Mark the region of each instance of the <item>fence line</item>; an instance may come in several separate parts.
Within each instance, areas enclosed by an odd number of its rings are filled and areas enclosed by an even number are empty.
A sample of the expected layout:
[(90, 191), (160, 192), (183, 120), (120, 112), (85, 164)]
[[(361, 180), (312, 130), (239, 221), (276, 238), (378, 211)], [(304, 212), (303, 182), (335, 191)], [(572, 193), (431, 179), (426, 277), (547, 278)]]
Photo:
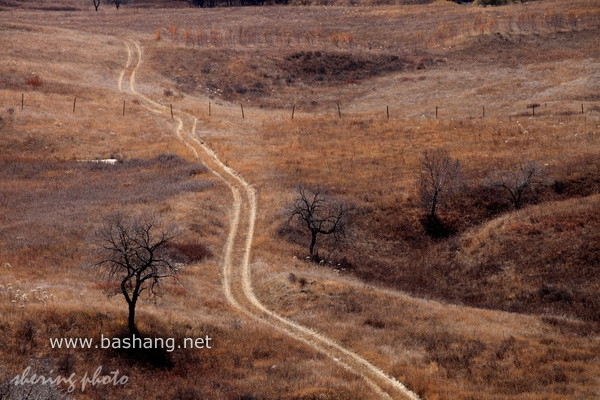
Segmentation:
[[(552, 108), (546, 104), (532, 103), (525, 105), (521, 112), (515, 111), (504, 115), (510, 119), (514, 117), (563, 117), (577, 115), (586, 115), (586, 109), (585, 102), (579, 103), (581, 108), (574, 106), (570, 108), (566, 106)], [(384, 112), (382, 107), (382, 117), (388, 120), (396, 118), (425, 118), (438, 119), (442, 118), (449, 119), (476, 119), (471, 115), (449, 115), (448, 109), (441, 105), (436, 106), (431, 108), (429, 113), (425, 110), (417, 116), (413, 115), (393, 115), (390, 105), (385, 105)], [(371, 110), (363, 112), (346, 112), (342, 113), (342, 106), (339, 102), (335, 102), (335, 109), (331, 111), (331, 116), (336, 115), (337, 119), (348, 118), (354, 118), (371, 114), (379, 114), (379, 112)], [(490, 107), (485, 105), (480, 105), (481, 114), (479, 118), (483, 119), (490, 116)], [(600, 105), (589, 105), (587, 109), (588, 114), (597, 111), (600, 115)], [(127, 100), (123, 98), (121, 116), (126, 116)], [(74, 96), (72, 102), (72, 111), (74, 115), (77, 110), (77, 96)], [(208, 117), (212, 117), (214, 113), (214, 108), (211, 102), (208, 102)], [(291, 118), (293, 121), (296, 115), (297, 105), (293, 104), (291, 110)], [(21, 110), (25, 110), (25, 93), (21, 93)], [(246, 115), (243, 103), (240, 103), (241, 118), (245, 119)], [(169, 104), (172, 119), (174, 118), (173, 103)], [(319, 111), (317, 115), (326, 115), (329, 113)], [(29, 105), (28, 108), (34, 107), (34, 105)], [(496, 115), (496, 117), (502, 117), (502, 115)]]

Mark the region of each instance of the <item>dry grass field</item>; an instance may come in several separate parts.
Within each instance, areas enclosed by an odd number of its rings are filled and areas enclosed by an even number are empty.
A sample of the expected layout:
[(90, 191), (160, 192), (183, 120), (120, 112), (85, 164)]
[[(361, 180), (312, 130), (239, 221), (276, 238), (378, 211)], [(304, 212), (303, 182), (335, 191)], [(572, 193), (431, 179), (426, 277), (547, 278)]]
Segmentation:
[[(125, 5), (119, 10), (103, 4), (97, 14), (89, 1), (46, 1), (34, 2), (0, 1), (0, 256), (0, 398), (163, 399), (381, 399), (356, 371), (232, 306), (223, 289), (225, 249), (234, 211), (232, 193), (201, 155), (197, 157), (179, 133), (176, 117), (184, 114), (196, 117), (195, 134), (256, 190), (258, 208), (250, 261), (252, 284), (257, 298), (271, 311), (334, 340), (399, 381), (423, 399), (600, 399), (600, 234), (600, 9), (594, 0), (541, 0), (498, 7), (477, 7), (438, 0), (424, 5), (354, 6), (287, 6), (193, 9), (176, 2)], [(112, 285), (88, 266), (94, 261), (95, 230), (114, 212), (155, 215), (181, 232), (170, 250), (183, 265), (180, 281), (166, 281), (162, 298), (139, 304), (139, 331), (153, 338), (212, 337), (213, 348), (141, 351), (106, 349), (52, 349), (50, 338), (126, 337), (126, 305), (121, 296), (106, 296)], [(308, 257), (308, 233), (291, 222), (288, 213), (301, 185), (353, 206), (342, 242), (320, 236), (315, 260)], [(443, 149), (461, 164), (462, 184), (439, 206), (437, 229), (430, 229), (415, 187), (424, 150)], [(102, 384), (69, 392), (69, 384), (13, 385), (10, 380), (27, 368), (47, 377), (93, 374), (96, 369), (129, 377), (125, 385)], [(544, 173), (524, 194), (522, 207), (516, 210), (505, 190), (491, 185), (497, 173), (514, 171), (524, 162), (535, 162)], [(144, 55), (133, 73), (130, 40), (140, 42)], [(175, 110), (174, 117), (148, 107), (149, 99)]]

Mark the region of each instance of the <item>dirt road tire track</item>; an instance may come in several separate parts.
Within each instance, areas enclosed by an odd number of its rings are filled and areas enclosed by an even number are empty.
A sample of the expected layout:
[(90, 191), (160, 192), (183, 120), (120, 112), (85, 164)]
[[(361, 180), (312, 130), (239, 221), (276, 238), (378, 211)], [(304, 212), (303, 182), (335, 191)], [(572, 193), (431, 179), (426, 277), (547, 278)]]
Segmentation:
[[(230, 230), (225, 245), (222, 258), (223, 288), (226, 298), (235, 309), (250, 318), (257, 320), (326, 355), (347, 370), (361, 377), (380, 398), (391, 399), (405, 399), (418, 400), (419, 397), (394, 378), (387, 375), (380, 369), (358, 355), (319, 333), (282, 317), (268, 309), (257, 299), (252, 289), (250, 265), (250, 258), (257, 208), (256, 191), (238, 173), (222, 163), (213, 150), (208, 147), (196, 134), (198, 120), (191, 114), (176, 110), (174, 119), (177, 123), (175, 130), (177, 138), (202, 162), (231, 189), (233, 199)], [(135, 90), (135, 75), (142, 62), (142, 48), (138, 41), (126, 40), (127, 60), (118, 80), (118, 89), (123, 92), (123, 79), (129, 75), (129, 92), (144, 101), (144, 106), (152, 112), (164, 114), (166, 119), (170, 117), (170, 108), (155, 101)], [(187, 123), (190, 127), (186, 129), (188, 133), (185, 138), (182, 133)]]

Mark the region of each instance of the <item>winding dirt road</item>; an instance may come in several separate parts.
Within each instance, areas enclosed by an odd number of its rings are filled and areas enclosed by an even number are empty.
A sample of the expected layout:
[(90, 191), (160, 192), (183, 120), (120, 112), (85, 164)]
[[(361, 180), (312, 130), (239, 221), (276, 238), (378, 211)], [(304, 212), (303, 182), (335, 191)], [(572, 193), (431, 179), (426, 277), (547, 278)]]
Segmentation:
[[(208, 147), (196, 133), (198, 121), (193, 115), (174, 109), (174, 119), (177, 123), (175, 130), (176, 137), (201, 161), (230, 188), (233, 199), (229, 232), (223, 252), (222, 266), (223, 280), (223, 289), (227, 299), (234, 308), (249, 318), (259, 321), (324, 354), (349, 371), (360, 376), (381, 399), (406, 399), (419, 400), (418, 396), (409, 390), (401, 383), (358, 355), (319, 333), (280, 316), (265, 307), (255, 296), (252, 286), (251, 273), (249, 265), (257, 210), (257, 196), (255, 190), (235, 171), (221, 162), (213, 150)], [(164, 115), (165, 119), (171, 119), (171, 108), (156, 102), (136, 90), (136, 72), (142, 63), (143, 50), (139, 42), (126, 39), (127, 61), (118, 79), (118, 90), (137, 96), (149, 111)], [(128, 80), (128, 88), (123, 87), (124, 78)]]

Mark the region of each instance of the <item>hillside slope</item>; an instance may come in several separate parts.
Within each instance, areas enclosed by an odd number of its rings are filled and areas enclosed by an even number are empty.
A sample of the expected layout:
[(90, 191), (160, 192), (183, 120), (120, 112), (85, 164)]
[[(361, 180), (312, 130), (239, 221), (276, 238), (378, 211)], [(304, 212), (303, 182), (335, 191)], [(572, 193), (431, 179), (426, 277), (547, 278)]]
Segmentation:
[(598, 269), (600, 262), (600, 196), (596, 195), (585, 198), (543, 204), (502, 216), (462, 236), (458, 241), (460, 248), (453, 257), (452, 267), (445, 272), (454, 292), (469, 303), (519, 312), (552, 313), (576, 317), (589, 321), (600, 322), (600, 300), (597, 295), (600, 284)]

